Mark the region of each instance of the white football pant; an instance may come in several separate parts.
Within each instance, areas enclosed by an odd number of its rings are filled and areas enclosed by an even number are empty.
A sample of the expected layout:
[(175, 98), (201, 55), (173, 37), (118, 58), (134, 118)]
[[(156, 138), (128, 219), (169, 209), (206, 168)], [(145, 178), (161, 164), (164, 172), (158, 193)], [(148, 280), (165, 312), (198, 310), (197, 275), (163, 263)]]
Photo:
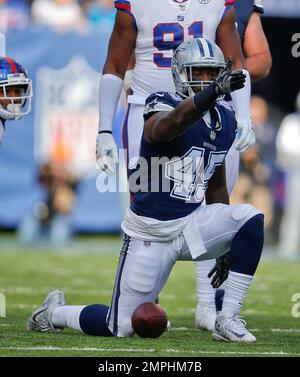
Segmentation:
[[(131, 320), (132, 312), (141, 304), (145, 302), (154, 302), (159, 295), (174, 265), (177, 260), (193, 260), (182, 233), (176, 239), (166, 242), (143, 241), (126, 235), (123, 248), (120, 256), (110, 310), (107, 319), (110, 331), (115, 335), (121, 337), (133, 335)], [(196, 259), (203, 260), (214, 259), (224, 254), (229, 250), (232, 239), (242, 226), (250, 219), (259, 213), (255, 208), (247, 204), (231, 206), (222, 204), (214, 204), (199, 207), (196, 211), (196, 224), (203, 241), (206, 252)]]

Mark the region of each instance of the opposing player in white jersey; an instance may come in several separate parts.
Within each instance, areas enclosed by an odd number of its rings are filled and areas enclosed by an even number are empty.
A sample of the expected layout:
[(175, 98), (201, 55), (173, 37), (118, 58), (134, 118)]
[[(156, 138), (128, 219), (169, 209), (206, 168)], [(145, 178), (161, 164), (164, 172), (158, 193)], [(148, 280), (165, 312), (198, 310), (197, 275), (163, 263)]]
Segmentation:
[[(261, 0), (236, 0), (234, 4), (236, 15), (237, 26), (241, 41), (247, 69), (253, 82), (264, 78), (269, 74), (272, 63), (272, 59), (267, 40), (262, 27), (260, 16), (264, 11)], [(196, 271), (197, 293), (198, 304), (196, 309), (195, 318), (196, 327), (205, 330), (213, 330), (216, 314), (216, 309), (221, 309), (223, 290), (217, 290), (216, 295), (216, 307), (215, 304), (215, 291), (211, 285), (211, 281), (207, 276), (214, 265), (214, 261), (209, 260), (196, 263)], [(239, 152), (232, 147), (226, 158), (226, 170), (227, 188), (230, 195), (237, 180), (239, 167)], [(223, 277), (215, 282), (220, 285), (226, 277), (226, 265), (223, 263)], [(222, 270), (222, 265), (218, 265), (220, 274)], [(226, 263), (225, 257), (223, 261)], [(225, 288), (224, 285), (220, 288)]]
[(15, 120), (19, 119), (31, 111), (32, 91), (32, 84), (23, 66), (8, 57), (0, 57), (0, 145), (4, 137), (5, 129), (5, 122), (8, 120)]
[[(160, 293), (176, 261), (181, 260), (199, 260), (214, 259), (231, 249), (229, 277), (222, 310), (217, 318), (213, 337), (217, 340), (240, 342), (252, 342), (257, 339), (245, 328), (245, 322), (239, 318), (239, 313), (261, 256), (263, 244), (263, 215), (249, 204), (230, 206), (226, 185), (224, 159), (234, 141), (237, 126), (233, 109), (219, 97), (242, 88), (246, 77), (241, 70), (232, 71), (225, 62), (222, 52), (214, 43), (202, 38), (197, 38), (181, 44), (174, 53), (172, 68), (176, 92), (159, 91), (146, 98), (144, 113), (144, 131), (141, 140), (140, 157), (135, 170), (130, 178), (131, 190), (135, 192), (134, 199), (122, 223), (122, 228), (125, 233), (124, 245), (121, 251), (110, 308), (104, 305), (66, 306), (63, 292), (56, 290), (49, 293), (43, 305), (32, 314), (28, 321), (28, 330), (56, 332), (68, 327), (93, 335), (126, 337), (133, 335), (131, 316), (135, 309), (144, 302), (153, 302)], [(204, 45), (209, 45), (211, 49), (205, 50)], [(205, 195), (207, 205), (202, 205)]]

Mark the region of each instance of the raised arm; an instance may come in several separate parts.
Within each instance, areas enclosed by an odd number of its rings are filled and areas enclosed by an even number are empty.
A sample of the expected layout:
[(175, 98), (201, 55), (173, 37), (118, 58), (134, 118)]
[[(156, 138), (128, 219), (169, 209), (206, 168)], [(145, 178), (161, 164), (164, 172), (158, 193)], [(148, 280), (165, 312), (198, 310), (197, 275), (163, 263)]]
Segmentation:
[[(156, 112), (145, 122), (144, 127), (144, 136), (147, 142), (151, 144), (160, 143), (165, 143), (170, 141), (174, 139), (185, 132), (189, 128), (199, 119), (201, 118), (201, 113), (195, 106), (192, 98), (188, 98), (180, 103), (175, 109), (169, 112), (165, 111)], [(212, 104), (216, 98), (212, 92), (211, 94)]]
[(205, 89), (201, 91), (192, 97), (184, 100), (174, 109), (170, 111), (149, 112), (149, 115), (145, 114), (147, 119), (144, 126), (144, 136), (147, 142), (152, 144), (169, 142), (185, 132), (189, 128), (207, 111), (213, 106), (217, 98), (221, 95), (230, 93), (243, 87), (245, 81), (245, 77), (241, 70), (232, 71), (227, 69), (212, 83)]

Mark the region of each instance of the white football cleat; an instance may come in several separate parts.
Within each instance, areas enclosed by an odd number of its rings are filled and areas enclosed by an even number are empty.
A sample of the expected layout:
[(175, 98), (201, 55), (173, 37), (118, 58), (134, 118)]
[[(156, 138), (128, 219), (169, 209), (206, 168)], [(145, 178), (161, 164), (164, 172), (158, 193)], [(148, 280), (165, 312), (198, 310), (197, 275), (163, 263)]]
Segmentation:
[(215, 307), (205, 306), (203, 306), (199, 303), (197, 306), (195, 316), (195, 325), (197, 329), (200, 329), (206, 331), (210, 331), (214, 330), (215, 327), (216, 313)]
[(32, 314), (28, 319), (27, 326), (27, 330), (38, 332), (61, 332), (64, 328), (55, 327), (51, 321), (52, 313), (57, 307), (65, 305), (65, 301), (64, 294), (62, 291), (56, 289), (49, 292), (42, 306), (32, 313)]
[(246, 322), (237, 315), (233, 317), (229, 318), (222, 314), (218, 314), (216, 320), (215, 324), (215, 328), (212, 335), (214, 339), (218, 341), (235, 342), (255, 342), (256, 338), (245, 328)]

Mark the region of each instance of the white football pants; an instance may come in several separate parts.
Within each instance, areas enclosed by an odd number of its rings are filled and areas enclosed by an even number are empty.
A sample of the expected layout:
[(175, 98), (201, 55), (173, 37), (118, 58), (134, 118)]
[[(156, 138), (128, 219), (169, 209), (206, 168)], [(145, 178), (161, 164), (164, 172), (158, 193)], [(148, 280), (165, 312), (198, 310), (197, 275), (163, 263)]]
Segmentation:
[[(166, 242), (143, 241), (126, 235), (123, 247), (119, 259), (111, 305), (107, 320), (110, 331), (115, 335), (120, 337), (131, 336), (133, 332), (131, 321), (131, 317), (135, 309), (144, 302), (154, 302), (159, 295), (174, 265), (177, 260), (193, 260), (182, 233), (176, 239)], [(222, 204), (213, 204), (199, 207), (196, 211), (196, 219), (195, 223), (202, 238), (206, 252), (196, 259), (198, 261), (218, 258), (229, 250), (233, 237), (248, 220), (259, 213), (255, 208), (247, 204), (230, 206)]]

